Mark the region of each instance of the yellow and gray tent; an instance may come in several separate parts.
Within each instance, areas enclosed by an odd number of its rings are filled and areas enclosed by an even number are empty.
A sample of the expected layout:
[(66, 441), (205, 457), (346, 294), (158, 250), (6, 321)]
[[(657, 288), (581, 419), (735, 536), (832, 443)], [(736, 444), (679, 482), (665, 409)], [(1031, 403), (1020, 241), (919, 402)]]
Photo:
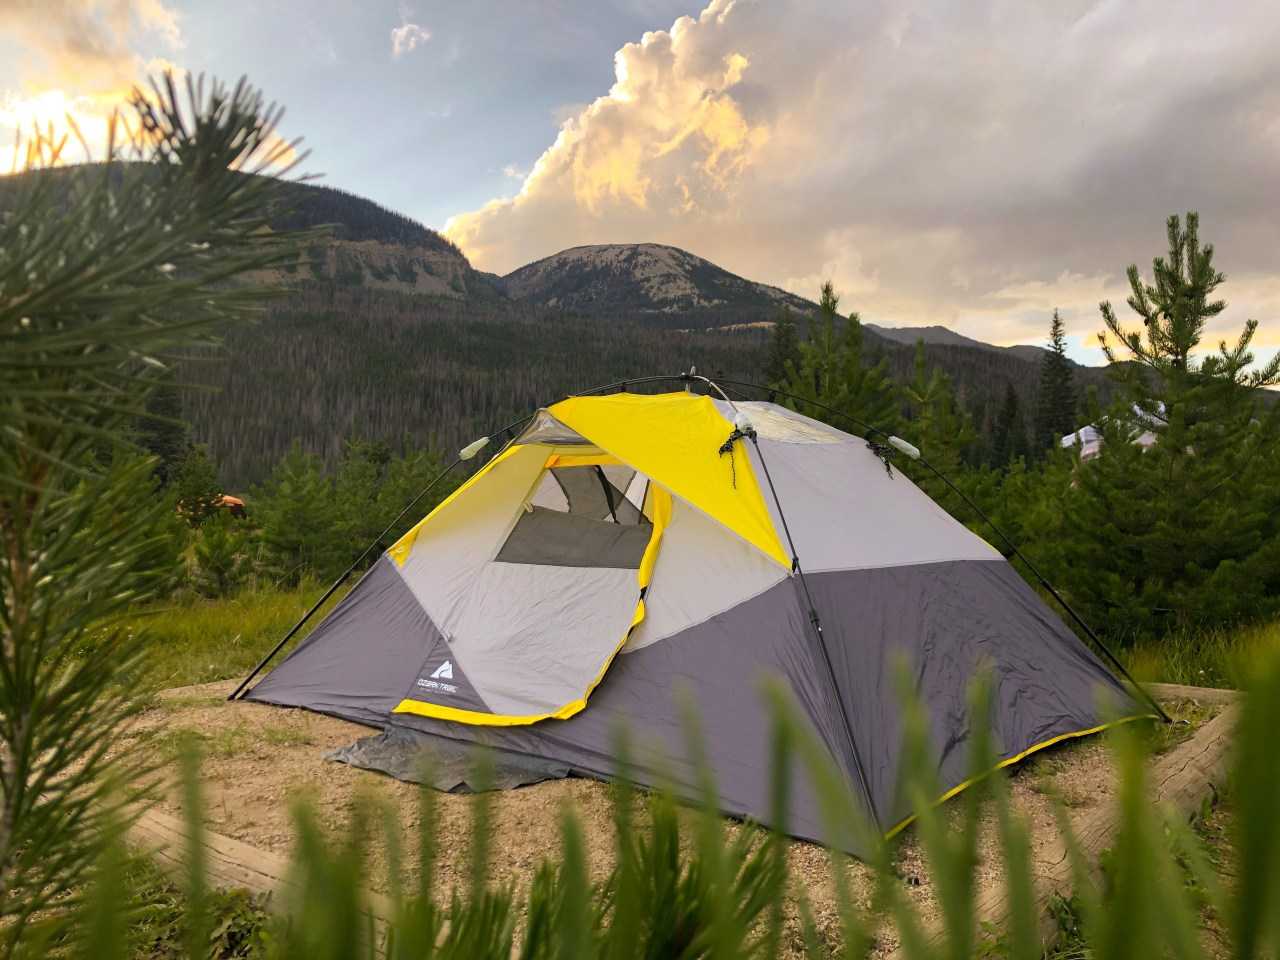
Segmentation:
[[(606, 778), (615, 773), (617, 730), (624, 723), (644, 750), (629, 767), (632, 778), (692, 791), (697, 782), (685, 721), (692, 704), (726, 813), (769, 819), (769, 715), (760, 693), (764, 677), (781, 680), (877, 824), (887, 830), (910, 814), (898, 789), (903, 723), (897, 678), (903, 661), (930, 712), (938, 781), (944, 789), (958, 788), (967, 774), (968, 686), (980, 670), (993, 672), (992, 738), (1006, 763), (1061, 739), (1093, 733), (1108, 719), (1146, 713), (992, 546), (960, 524), (860, 439), (771, 403), (728, 401), (681, 393), (574, 397), (540, 410), (520, 435), (389, 549), (320, 625), (249, 694), (251, 700), (325, 712), (405, 737), (491, 745), (505, 755), (575, 774)], [(798, 768), (786, 830), (801, 837), (823, 839), (818, 804)]]

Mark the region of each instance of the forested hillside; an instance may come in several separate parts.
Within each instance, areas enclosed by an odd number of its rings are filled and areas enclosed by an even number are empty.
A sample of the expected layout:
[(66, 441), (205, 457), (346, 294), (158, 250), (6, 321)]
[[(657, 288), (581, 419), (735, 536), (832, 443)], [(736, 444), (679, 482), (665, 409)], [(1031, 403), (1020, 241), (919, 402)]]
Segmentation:
[[(288, 286), (289, 293), (273, 302), (258, 325), (226, 331), (224, 351), (189, 363), (181, 376), (200, 388), (183, 391), (182, 414), (192, 425), (192, 440), (207, 444), (225, 485), (238, 490), (261, 480), (295, 440), (333, 464), (348, 438), (449, 450), (567, 392), (627, 377), (679, 373), (694, 363), (703, 371), (763, 382), (770, 322), (788, 310), (805, 333), (810, 302), (729, 273), (685, 251), (649, 244), (576, 248), (500, 277), (474, 270), (455, 246), (428, 227), (356, 196), (325, 187), (287, 184), (272, 224), (279, 229), (328, 226), (295, 263), (263, 279)], [(1024, 412), (1034, 410), (1038, 395), (1039, 361), (1014, 351), (946, 343), (926, 343), (925, 360), (949, 374), (960, 404), (969, 411), (982, 444), (990, 438), (1011, 389)], [(864, 330), (868, 358), (885, 358), (894, 378), (905, 384), (914, 374), (914, 346)], [(1076, 368), (1078, 386), (1107, 385), (1102, 369)]]
[(704, 371), (749, 378), (756, 376), (765, 335), (676, 334), (634, 322), (606, 323), (591, 317), (550, 315), (507, 304), (424, 297), (363, 287), (307, 282), (288, 298), (274, 304), (261, 324), (231, 331), (221, 354), (191, 365), (190, 377), (216, 389), (186, 392), (185, 409), (196, 439), (208, 443), (226, 484), (238, 488), (263, 478), (295, 439), (330, 462), (337, 460), (346, 439), (357, 437), (451, 450), (569, 392), (629, 376), (679, 372), (694, 364)]

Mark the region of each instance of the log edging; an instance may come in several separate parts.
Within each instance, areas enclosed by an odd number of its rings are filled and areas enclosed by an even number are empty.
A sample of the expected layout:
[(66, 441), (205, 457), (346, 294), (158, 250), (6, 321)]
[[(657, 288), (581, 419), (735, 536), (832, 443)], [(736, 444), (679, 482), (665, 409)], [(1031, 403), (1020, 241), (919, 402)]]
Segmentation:
[[(1156, 761), (1149, 776), (1153, 800), (1191, 819), (1198, 815), (1207, 801), (1216, 804), (1229, 772), (1230, 748), (1239, 711), (1239, 691), (1168, 684), (1148, 684), (1148, 689), (1160, 700), (1187, 699), (1227, 705), (1190, 738)], [(1056, 936), (1056, 922), (1048, 908), (1055, 897), (1071, 895), (1074, 882), (1071, 860), (1062, 837), (1055, 837), (1054, 842), (1031, 859), (1034, 893), (1042, 943), (1048, 946)], [(1070, 820), (1079, 849), (1096, 875), (1100, 855), (1111, 845), (1118, 826), (1118, 812), (1110, 806), (1101, 810), (1086, 812)], [(976, 919), (983, 928), (1007, 929), (1010, 913), (1004, 884), (997, 884), (979, 893), (974, 904)], [(928, 931), (927, 940), (936, 947), (946, 935), (938, 925)], [(894, 960), (907, 960), (900, 947), (889, 955)]]

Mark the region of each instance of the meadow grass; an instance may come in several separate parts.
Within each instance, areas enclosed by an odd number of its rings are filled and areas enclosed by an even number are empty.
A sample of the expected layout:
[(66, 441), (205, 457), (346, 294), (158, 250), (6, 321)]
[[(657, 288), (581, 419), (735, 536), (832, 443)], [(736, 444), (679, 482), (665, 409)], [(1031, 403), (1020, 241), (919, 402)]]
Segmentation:
[[(137, 610), (125, 622), (126, 630), (145, 631), (150, 643), (146, 674), (138, 680), (137, 689), (141, 694), (161, 689), (206, 683), (245, 675), (322, 595), (325, 588), (311, 580), (290, 591), (268, 587), (247, 589), (231, 597), (216, 600), (194, 597), (176, 598)], [(350, 588), (344, 587), (331, 598), (290, 644), (290, 648), (314, 628)], [(288, 653), (287, 649), (278, 656), (277, 661)]]
[(1243, 627), (1172, 631), (1159, 639), (1140, 642), (1120, 652), (1128, 668), (1139, 681), (1176, 683), (1197, 686), (1241, 689), (1249, 686), (1270, 657), (1280, 650), (1280, 621)]

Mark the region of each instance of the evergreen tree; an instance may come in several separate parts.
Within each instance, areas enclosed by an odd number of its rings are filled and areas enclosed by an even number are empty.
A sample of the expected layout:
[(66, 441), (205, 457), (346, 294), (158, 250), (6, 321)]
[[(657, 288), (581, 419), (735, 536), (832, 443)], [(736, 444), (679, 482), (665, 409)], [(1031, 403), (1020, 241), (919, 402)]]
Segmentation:
[[(954, 479), (960, 475), (977, 438), (971, 418), (959, 405), (949, 377), (939, 368), (930, 369), (927, 364), (923, 340), (917, 341), (914, 362), (914, 377), (904, 390), (909, 422), (902, 426), (903, 435), (920, 449), (924, 458), (945, 476)], [(956, 501), (953, 493), (930, 472), (918, 466), (904, 465), (915, 481), (956, 516), (966, 516), (962, 505)]]
[[(1280, 461), (1280, 418), (1275, 405), (1262, 402), (1257, 389), (1280, 381), (1280, 355), (1256, 368), (1250, 346), (1258, 324), (1249, 319), (1233, 345), (1222, 342), (1216, 355), (1197, 356), (1208, 323), (1222, 312), (1226, 302), (1213, 297), (1225, 278), (1213, 265), (1213, 247), (1199, 244), (1197, 215), (1190, 213), (1184, 224), (1176, 215), (1168, 220), (1169, 255), (1155, 259), (1150, 284), (1133, 265), (1128, 270), (1131, 293), (1127, 303), (1142, 322), (1140, 330), (1126, 330), (1109, 302), (1100, 305), (1105, 328), (1100, 339), (1123, 390), (1108, 414), (1095, 420), (1104, 436), (1101, 456), (1081, 466), (1067, 507), (1071, 530), (1063, 567), (1073, 592), (1096, 621), (1128, 633), (1153, 632), (1174, 626), (1269, 615), (1280, 609), (1280, 487), (1274, 480)], [(1155, 443), (1147, 448), (1132, 441), (1148, 432)]]
[(166, 486), (175, 480), (191, 448), (190, 430), (182, 417), (181, 393), (170, 370), (157, 380), (146, 401), (145, 414), (137, 419), (135, 429), (137, 444), (146, 452), (156, 457), (155, 473), (162, 486)]
[(279, 463), (266, 483), (253, 494), (253, 514), (260, 525), (263, 572), (279, 583), (292, 587), (308, 572), (326, 580), (338, 576), (352, 558), (348, 537), (338, 524), (338, 509), (335, 502), (333, 481), (324, 473), (319, 457), (306, 453), (297, 442)]
[(822, 288), (818, 317), (811, 323), (809, 339), (799, 347), (799, 362), (788, 360), (786, 364), (787, 375), (777, 386), (805, 399), (800, 401), (787, 400), (797, 411), (847, 430), (853, 426), (847, 419), (834, 416), (814, 404), (819, 403), (886, 431), (894, 431), (898, 416), (897, 388), (890, 376), (886, 360), (869, 366), (864, 353), (863, 331), (858, 313), (852, 313), (842, 327), (837, 326), (839, 297), (829, 281)]
[(199, 525), (219, 508), (217, 504), (222, 492), (218, 482), (216, 470), (205, 446), (197, 445), (188, 448), (184, 457), (178, 465), (170, 480), (170, 488), (176, 499), (178, 513), (193, 526)]
[(1037, 454), (1041, 454), (1059, 443), (1060, 438), (1077, 429), (1077, 398), (1071, 361), (1067, 358), (1064, 325), (1058, 310), (1054, 309), (1051, 322), (1049, 347), (1041, 362), (1038, 403), (1036, 412), (1034, 437)]
[(949, 376), (939, 368), (927, 366), (924, 341), (917, 341), (914, 362), (914, 376), (904, 391), (910, 422), (904, 429), (920, 447), (926, 458), (944, 472), (958, 472), (977, 437), (970, 416), (959, 405)]
[(994, 425), (991, 453), (991, 465), (999, 469), (1004, 469), (1017, 459), (1027, 457), (1026, 430), (1018, 395), (1012, 383), (1007, 383), (1004, 399)]
[[(378, 492), (375, 508), (379, 519), (379, 531), (402, 511), (405, 505), (411, 501), (437, 477), (446, 465), (440, 457), (428, 451), (411, 450), (388, 461), (384, 480)], [(464, 478), (462, 472), (455, 472), (438, 483), (429, 496), (418, 502), (416, 509), (404, 518), (383, 544), (384, 548), (395, 542), (455, 490)]]
[(334, 532), (345, 544), (344, 552), (351, 557), (358, 556), (381, 531), (394, 513), (385, 518), (378, 508), (378, 495), (384, 480), (390, 452), (385, 443), (378, 441), (348, 440), (334, 480), (334, 495), (333, 514)]
[(780, 385), (786, 380), (789, 365), (799, 364), (801, 360), (800, 341), (794, 317), (791, 311), (785, 310), (780, 313), (774, 323), (763, 371), (765, 383), (769, 385)]
[(131, 95), (130, 117), (114, 117), (104, 163), (50, 170), (63, 146), (49, 133), (18, 144), (31, 169), (5, 192), (0, 228), (0, 601), (0, 956), (102, 952), (102, 943), (67, 929), (67, 920), (84, 897), (90, 872), (155, 786), (155, 758), (139, 751), (136, 736), (122, 736), (143, 703), (135, 699), (140, 680), (145, 690), (151, 639), (123, 623), (132, 611), (165, 595), (181, 573), (178, 549), (185, 537), (171, 496), (157, 493), (154, 457), (140, 455), (134, 441), (165, 358), (213, 344), (215, 337), (256, 313), (267, 291), (257, 283), (297, 256), (296, 235), (267, 228), (275, 181), (264, 174), (286, 161), (294, 146), (275, 136), (276, 111), (248, 84), (189, 83), (182, 98), (172, 74)]
[(194, 567), (192, 580), (195, 587), (203, 595), (214, 598), (227, 596), (244, 581), (249, 569), (248, 542), (248, 530), (246, 524), (225, 514), (209, 518), (200, 528), (193, 546)]

